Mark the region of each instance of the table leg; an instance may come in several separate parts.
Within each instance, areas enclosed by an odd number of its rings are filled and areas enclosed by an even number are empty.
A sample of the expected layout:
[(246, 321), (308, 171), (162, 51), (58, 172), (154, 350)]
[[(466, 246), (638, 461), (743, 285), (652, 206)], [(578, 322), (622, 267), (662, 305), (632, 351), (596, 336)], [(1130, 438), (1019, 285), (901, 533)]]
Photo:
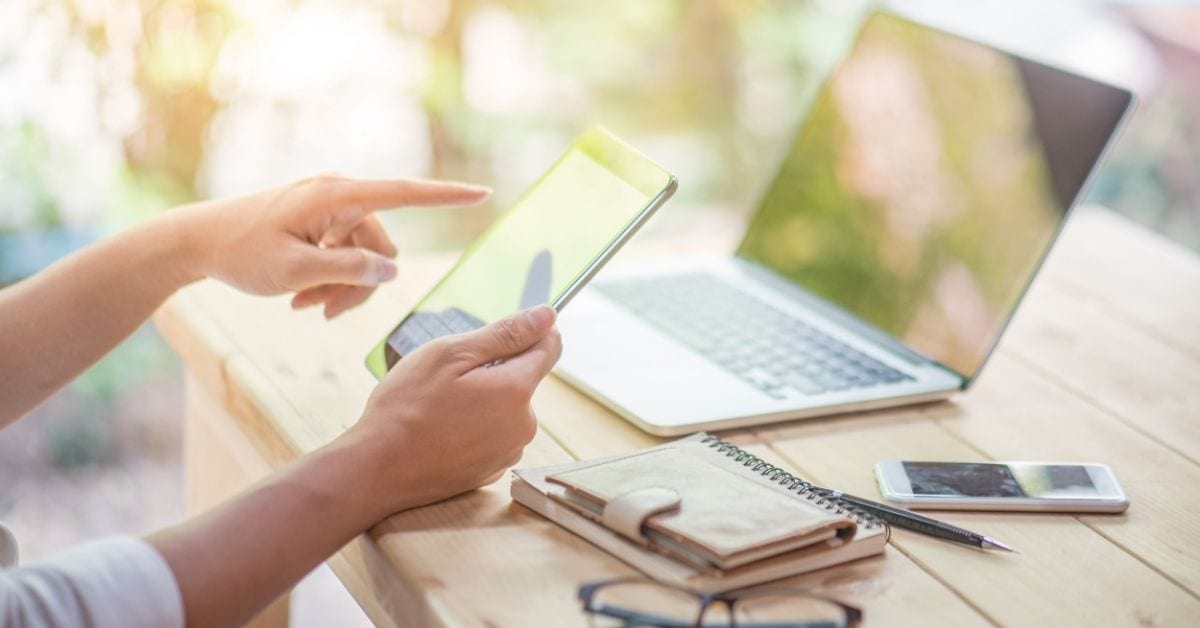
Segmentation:
[[(185, 508), (188, 516), (196, 515), (233, 495), (269, 473), (270, 467), (242, 432), (237, 422), (192, 374), (188, 373), (185, 380), (184, 447), (185, 487)], [(289, 593), (285, 593), (246, 625), (258, 628), (286, 627), (289, 622)]]

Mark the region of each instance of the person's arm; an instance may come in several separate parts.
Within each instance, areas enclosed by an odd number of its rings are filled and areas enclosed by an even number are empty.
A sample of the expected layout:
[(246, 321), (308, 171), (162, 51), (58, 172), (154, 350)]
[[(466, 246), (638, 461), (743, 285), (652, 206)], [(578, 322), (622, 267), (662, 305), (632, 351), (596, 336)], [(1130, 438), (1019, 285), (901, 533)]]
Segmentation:
[(460, 205), (478, 202), (488, 195), (483, 188), (447, 183), (407, 181), (358, 181), (325, 176), (240, 198), (206, 202), (180, 208), (78, 251), (28, 279), (0, 291), (0, 400), (0, 428), (20, 418), (108, 352), (143, 323), (164, 300), (181, 287), (204, 276), (215, 277), (252, 294), (296, 293), (294, 307), (324, 304), (326, 316), (332, 317), (364, 300), (376, 284), (395, 276), (395, 249), (371, 211), (405, 205)]
[(405, 357), (375, 390), (361, 419), (333, 443), (277, 472), (244, 493), (196, 519), (151, 535), (145, 542), (127, 537), (93, 542), (16, 570), (0, 571), (0, 628), (34, 625), (137, 628), (179, 625), (220, 626), (242, 624), (335, 551), (390, 513), (437, 501), (488, 483), (519, 459), (522, 450), (537, 431), (530, 403), (533, 391), (562, 351), (551, 307), (541, 306), (476, 331), (436, 341)]
[(277, 472), (247, 492), (192, 521), (150, 536), (148, 541), (161, 552), (176, 576), (189, 626), (220, 626), (244, 622), (322, 561), (388, 514), (443, 499), (488, 483), (519, 460), (522, 451), (538, 429), (529, 403), (534, 390), (562, 351), (551, 307), (541, 306), (476, 331), (435, 341), (400, 360), (371, 396), (362, 419), (331, 444)]

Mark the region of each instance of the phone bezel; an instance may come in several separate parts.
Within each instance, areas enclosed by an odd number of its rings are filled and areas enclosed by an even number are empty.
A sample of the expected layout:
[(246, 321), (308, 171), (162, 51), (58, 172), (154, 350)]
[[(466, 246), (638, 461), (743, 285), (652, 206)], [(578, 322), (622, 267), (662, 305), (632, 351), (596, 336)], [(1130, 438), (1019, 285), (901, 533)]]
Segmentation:
[[(1051, 465), (1075, 465), (1084, 467), (1097, 490), (1098, 496), (1084, 498), (1060, 496), (1030, 497), (972, 497), (956, 495), (935, 495), (915, 494), (903, 466), (904, 460), (887, 460), (876, 464), (875, 473), (880, 492), (890, 502), (916, 509), (967, 510), (982, 510), (1121, 512), (1128, 508), (1128, 500), (1111, 469), (1106, 464), (1090, 462), (1012, 461), (979, 461), (994, 464), (1002, 464), (1011, 467), (1031, 467)], [(953, 463), (962, 461), (938, 461)]]

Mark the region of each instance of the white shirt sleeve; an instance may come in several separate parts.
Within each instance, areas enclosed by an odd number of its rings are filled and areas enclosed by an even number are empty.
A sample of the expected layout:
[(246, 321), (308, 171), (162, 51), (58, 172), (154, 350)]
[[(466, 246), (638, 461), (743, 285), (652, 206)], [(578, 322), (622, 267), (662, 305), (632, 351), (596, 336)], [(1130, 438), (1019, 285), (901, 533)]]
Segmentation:
[(0, 571), (0, 628), (28, 627), (149, 628), (184, 626), (182, 598), (172, 573), (164, 558), (145, 541), (130, 537), (114, 537), (93, 542), (69, 549), (44, 560), (13, 569)]

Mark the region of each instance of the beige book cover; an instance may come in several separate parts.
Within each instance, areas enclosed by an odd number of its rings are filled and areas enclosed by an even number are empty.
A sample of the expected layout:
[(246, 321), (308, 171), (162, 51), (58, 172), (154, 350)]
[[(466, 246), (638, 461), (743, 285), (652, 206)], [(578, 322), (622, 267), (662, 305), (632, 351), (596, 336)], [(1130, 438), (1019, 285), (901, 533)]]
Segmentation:
[[(654, 578), (708, 592), (730, 590), (829, 566), (882, 552), (887, 540), (886, 526), (868, 522), (858, 522), (821, 507), (708, 445), (705, 434), (700, 434), (636, 453), (533, 469), (516, 469), (511, 491), (515, 500), (583, 537)], [(600, 515), (606, 503), (624, 494), (652, 487), (669, 487), (680, 495), (678, 509), (651, 516), (644, 524), (645, 539), (632, 539), (605, 526)]]
[(712, 456), (706, 447), (697, 452), (692, 447), (680, 446), (652, 450), (551, 475), (546, 479), (565, 486), (601, 509), (618, 496), (644, 488), (665, 487), (674, 490), (680, 497), (679, 509), (649, 517), (644, 525), (665, 534), (720, 568), (730, 568), (785, 551), (818, 543), (837, 543), (853, 537), (857, 523), (802, 499), (780, 493), (723, 468), (724, 456)]

